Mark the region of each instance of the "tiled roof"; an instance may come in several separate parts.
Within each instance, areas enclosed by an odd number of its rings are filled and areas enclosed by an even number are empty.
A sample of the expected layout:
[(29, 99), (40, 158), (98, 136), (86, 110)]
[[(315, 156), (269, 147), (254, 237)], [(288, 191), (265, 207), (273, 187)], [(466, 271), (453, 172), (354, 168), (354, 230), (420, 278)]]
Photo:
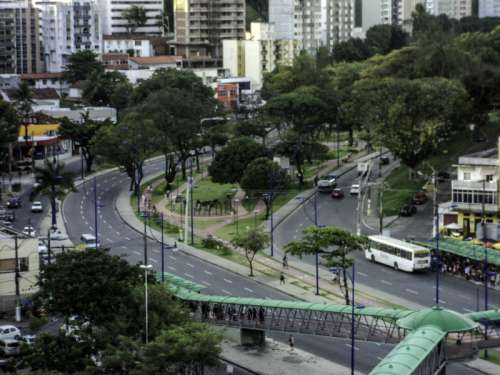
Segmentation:
[(129, 60), (137, 64), (142, 65), (149, 65), (170, 64), (175, 64), (178, 62), (182, 62), (182, 57), (180, 56), (172, 56), (165, 55), (161, 56), (141, 57), (130, 57)]

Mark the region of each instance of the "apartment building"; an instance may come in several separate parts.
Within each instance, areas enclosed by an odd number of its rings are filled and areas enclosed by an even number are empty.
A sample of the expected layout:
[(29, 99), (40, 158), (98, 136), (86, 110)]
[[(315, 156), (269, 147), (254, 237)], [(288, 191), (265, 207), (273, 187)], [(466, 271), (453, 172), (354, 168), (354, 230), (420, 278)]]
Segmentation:
[(35, 6), (39, 11), (44, 51), (44, 61), (48, 72), (58, 72), (63, 71), (70, 55), (80, 50), (91, 50), (98, 54), (102, 48), (102, 31), (101, 29), (102, 19), (98, 5), (97, 0), (34, 0)]
[(8, 73), (27, 74), (40, 72), (44, 70), (42, 55), (42, 49), (39, 30), (39, 15), (28, 0), (20, 0), (16, 1), (0, 1), (0, 73)]
[(479, 0), (479, 4), (478, 11), (479, 17), (500, 17), (500, 0)]
[(482, 218), (484, 217), (486, 228), (486, 238), (500, 240), (499, 193), (498, 183), (499, 179), (499, 165), (500, 159), (497, 148), (477, 153), (460, 157), (456, 166), (457, 170), (457, 178), (451, 182), (452, 197), (450, 202), (439, 205), (440, 221), (440, 229), (442, 230), (453, 224), (465, 237), (474, 236), (480, 239), (483, 237), (482, 226)]
[(264, 74), (272, 71), (279, 65), (292, 65), (294, 59), (300, 51), (300, 44), (297, 40), (275, 39), (273, 25), (266, 23), (251, 23), (251, 31), (246, 40), (223, 40), (223, 68), (228, 70), (232, 77), (248, 77), (251, 81), (253, 89), (259, 90), (262, 86)]
[(233, 39), (241, 40), (245, 38), (245, 0), (178, 0), (174, 2), (175, 26), (175, 35), (176, 55), (181, 55), (188, 58), (199, 56), (208, 56), (220, 60), (222, 59), (222, 40)]
[(473, 0), (426, 0), (426, 8), (429, 13), (434, 15), (445, 14), (450, 18), (456, 19), (460, 19), (464, 17), (472, 16), (472, 6)]

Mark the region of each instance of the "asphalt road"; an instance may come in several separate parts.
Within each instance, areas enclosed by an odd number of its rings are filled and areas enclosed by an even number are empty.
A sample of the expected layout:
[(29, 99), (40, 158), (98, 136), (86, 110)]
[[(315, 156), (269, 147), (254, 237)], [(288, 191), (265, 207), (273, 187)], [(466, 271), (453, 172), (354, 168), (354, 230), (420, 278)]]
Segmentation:
[[(364, 258), (364, 253), (355, 254), (356, 261), (357, 281), (367, 286), (425, 306), (431, 306), (435, 304), (435, 282), (436, 276), (434, 272), (417, 273), (406, 273), (380, 264), (372, 263)], [(332, 199), (329, 194), (317, 194), (318, 225), (336, 226), (356, 233), (356, 217), (357, 197), (348, 195), (348, 187), (358, 179), (357, 172), (354, 170), (341, 177), (339, 183), (346, 193), (345, 198), (339, 200)], [(443, 307), (455, 310), (459, 312), (470, 312), (484, 309), (484, 285), (478, 285), (446, 275), (440, 278), (440, 303)], [(282, 256), (282, 249), (289, 241), (300, 239), (304, 228), (308, 226), (314, 225), (314, 201), (311, 199), (306, 202), (274, 230), (277, 256)], [(419, 209), (425, 213), (420, 212), (409, 221), (411, 227), (416, 226), (421, 233), (424, 227), (429, 234), (433, 224), (429, 221), (429, 216), (424, 214), (431, 209), (432, 202), (427, 202), (425, 207)], [(500, 292), (489, 288), (489, 309), (500, 307)], [(402, 238), (414, 235), (407, 232), (409, 227), (403, 228), (399, 225), (395, 234)], [(362, 233), (367, 235), (375, 232), (371, 229), (362, 224)], [(314, 265), (314, 257), (306, 256), (302, 260)]]
[[(120, 190), (128, 188), (129, 182), (125, 174), (116, 171), (97, 177), (99, 238), (103, 246), (110, 247), (112, 254), (123, 255), (132, 263), (143, 262), (143, 237), (123, 223), (114, 209), (115, 200)], [(267, 287), (223, 269), (180, 252), (170, 252), (165, 256), (166, 262), (166, 270), (177, 275), (207, 286), (206, 293), (229, 295), (278, 299), (290, 299), (291, 297), (273, 288)], [(63, 212), (70, 239), (78, 244), (81, 233), (94, 233), (94, 207), (92, 182), (88, 181), (80, 187), (78, 192), (69, 194), (63, 206)], [(312, 336), (296, 335), (296, 346), (312, 353), (345, 366), (349, 366), (350, 348), (344, 340)], [(357, 343), (357, 353), (356, 368), (364, 372), (369, 372), (390, 349), (390, 346), (367, 343)], [(156, 270), (160, 270), (160, 247), (158, 243), (148, 240), (149, 261)], [(145, 176), (149, 175), (160, 170), (163, 166), (161, 161), (147, 163), (145, 170)], [(476, 374), (474, 372), (459, 366), (453, 374)], [(282, 338), (278, 332), (268, 335), (277, 338)]]

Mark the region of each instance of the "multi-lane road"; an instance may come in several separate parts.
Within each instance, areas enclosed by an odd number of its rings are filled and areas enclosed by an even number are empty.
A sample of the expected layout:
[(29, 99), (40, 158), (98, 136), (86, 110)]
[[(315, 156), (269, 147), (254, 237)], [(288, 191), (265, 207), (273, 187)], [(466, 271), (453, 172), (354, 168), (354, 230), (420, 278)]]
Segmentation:
[[(131, 263), (143, 262), (143, 237), (124, 223), (115, 211), (116, 198), (123, 189), (127, 189), (129, 185), (126, 175), (117, 171), (113, 171), (97, 177), (98, 219), (99, 238), (103, 245), (111, 248), (112, 253), (124, 255)], [(205, 285), (207, 293), (278, 299), (290, 299), (290, 296), (221, 268), (180, 252), (168, 252), (165, 258), (167, 262), (166, 269), (170, 272)], [(63, 214), (70, 239), (78, 244), (81, 233), (94, 233), (94, 217), (93, 184), (90, 180), (79, 186), (78, 192), (69, 194), (63, 206)], [(302, 335), (296, 338), (296, 347), (349, 367), (349, 357), (350, 347), (345, 341), (335, 339)], [(356, 363), (358, 370), (367, 373), (390, 350), (390, 346), (370, 343), (357, 343), (356, 351), (358, 353)], [(293, 215), (281, 226), (292, 232), (280, 234), (281, 244), (288, 235), (290, 240), (295, 236), (300, 223), (296, 223), (297, 218)], [(148, 240), (149, 260), (158, 271), (160, 258), (160, 247), (158, 243)], [(372, 285), (381, 278), (381, 268), (361, 268)], [(334, 209), (329, 214), (325, 208), (330, 206), (325, 202), (321, 203), (320, 220), (326, 224), (335, 224), (327, 220), (338, 215)], [(146, 163), (145, 175), (150, 175), (161, 170), (163, 164), (161, 160)], [(387, 276), (388, 282), (395, 283), (398, 276), (409, 284), (414, 283), (415, 275), (400, 274)], [(475, 372), (460, 365), (453, 365), (453, 374), (475, 374)], [(352, 224), (354, 212), (343, 211), (343, 216)], [(430, 281), (423, 277), (423, 287), (431, 288)], [(380, 289), (391, 292), (388, 285), (381, 283)], [(269, 335), (279, 339), (286, 339), (277, 332)], [(413, 284), (413, 288), (424, 293), (424, 289), (417, 289), (421, 286)], [(347, 199), (341, 202), (347, 204)], [(305, 206), (306, 211), (311, 207)], [(446, 294), (442, 298), (449, 298)], [(346, 181), (350, 178), (345, 176)]]

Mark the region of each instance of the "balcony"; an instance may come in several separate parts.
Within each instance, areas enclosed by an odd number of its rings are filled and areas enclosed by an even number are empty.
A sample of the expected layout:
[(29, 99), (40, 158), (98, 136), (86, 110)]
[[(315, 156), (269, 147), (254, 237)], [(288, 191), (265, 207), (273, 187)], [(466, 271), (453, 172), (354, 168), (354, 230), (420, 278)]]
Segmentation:
[[(480, 203), (462, 203), (452, 202), (450, 206), (454, 209), (452, 210), (461, 211), (479, 213), (481, 213), (483, 209), (483, 205)], [(484, 212), (487, 214), (496, 214), (498, 211), (498, 206), (495, 204), (484, 204)]]
[[(474, 181), (456, 180), (452, 180), (452, 190), (470, 190), (483, 191), (483, 181)], [(498, 187), (497, 180), (492, 180), (494, 181), (484, 183), (484, 191), (492, 191), (496, 192)]]

